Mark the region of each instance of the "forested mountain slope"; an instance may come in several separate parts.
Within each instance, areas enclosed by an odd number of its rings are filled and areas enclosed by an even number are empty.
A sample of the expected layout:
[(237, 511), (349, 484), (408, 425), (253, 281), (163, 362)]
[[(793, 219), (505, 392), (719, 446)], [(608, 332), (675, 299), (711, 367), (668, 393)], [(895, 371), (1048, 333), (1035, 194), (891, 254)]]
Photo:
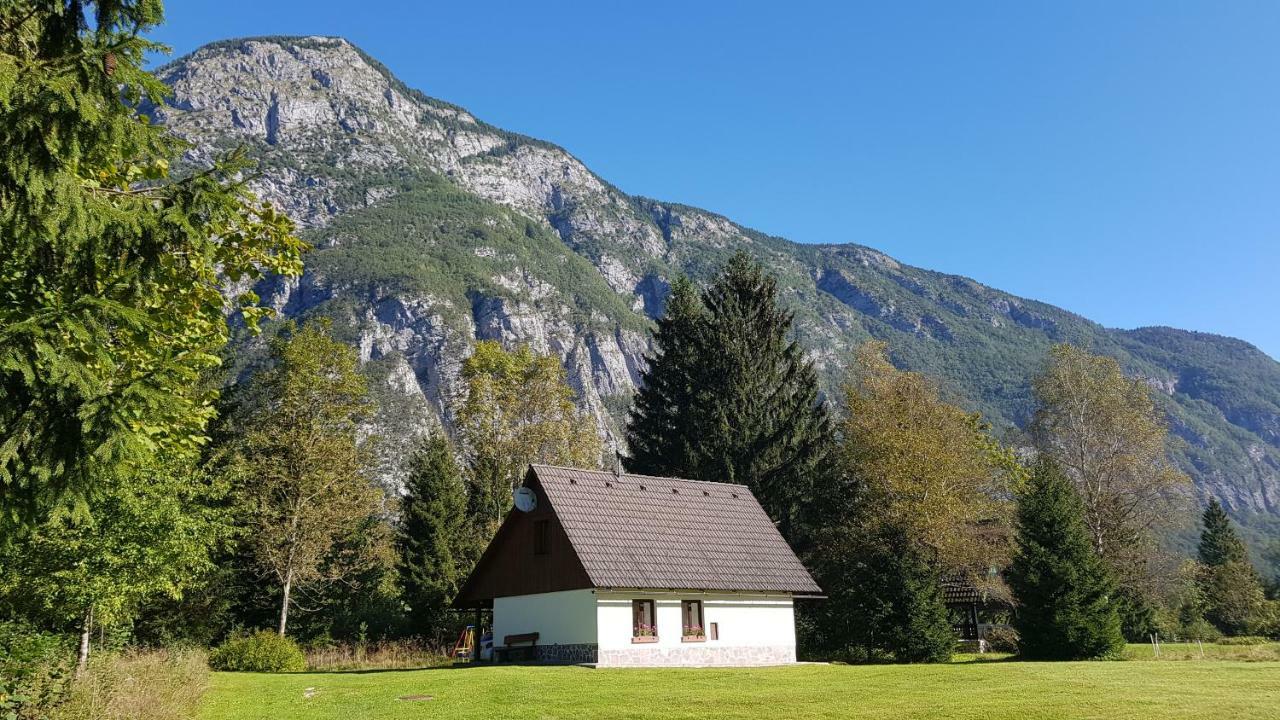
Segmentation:
[[(397, 440), (439, 420), (447, 423), (461, 360), (476, 337), (524, 343), (561, 356), (581, 399), (614, 442), (643, 364), (651, 317), (660, 312), (668, 282), (676, 272), (703, 279), (738, 248), (754, 253), (780, 278), (801, 340), (821, 369), (829, 390), (837, 387), (856, 344), (873, 337), (888, 340), (896, 363), (938, 377), (961, 403), (981, 411), (1003, 432), (1015, 433), (1033, 411), (1028, 384), (1051, 344), (1070, 341), (1119, 358), (1127, 370), (1158, 388), (1179, 441), (1176, 456), (1203, 494), (1214, 494), (1238, 514), (1280, 514), (1280, 364), (1241, 340), (1164, 328), (1115, 331), (1050, 305), (1016, 297), (965, 278), (906, 266), (881, 253), (855, 244), (803, 245), (758, 233), (702, 209), (626, 195), (559, 147), (489, 126), (462, 109), (411, 90), (364, 53), (342, 39), (312, 37), (231, 40), (212, 44), (159, 70), (175, 94), (152, 115), (195, 144), (189, 158), (198, 162), (218, 151), (244, 145), (262, 164), (256, 189), (299, 219), (314, 247), (300, 282), (270, 283), (259, 291), (287, 316), (330, 315), (361, 353), (381, 400), (376, 430)], [(259, 339), (240, 346), (239, 363), (251, 363)], [(388, 456), (387, 480), (397, 477), (394, 457)]]

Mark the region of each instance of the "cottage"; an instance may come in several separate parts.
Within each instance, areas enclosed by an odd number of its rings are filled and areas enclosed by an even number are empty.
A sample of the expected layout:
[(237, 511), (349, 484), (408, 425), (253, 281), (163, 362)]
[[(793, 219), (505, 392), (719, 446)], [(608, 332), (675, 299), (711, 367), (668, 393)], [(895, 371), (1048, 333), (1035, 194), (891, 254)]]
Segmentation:
[(595, 663), (600, 666), (763, 665), (795, 662), (794, 598), (819, 597), (820, 590), (746, 486), (532, 465), (516, 497), (516, 503), (454, 601), (458, 609), (492, 609), (494, 642), (498, 656), (523, 656), (547, 662)]

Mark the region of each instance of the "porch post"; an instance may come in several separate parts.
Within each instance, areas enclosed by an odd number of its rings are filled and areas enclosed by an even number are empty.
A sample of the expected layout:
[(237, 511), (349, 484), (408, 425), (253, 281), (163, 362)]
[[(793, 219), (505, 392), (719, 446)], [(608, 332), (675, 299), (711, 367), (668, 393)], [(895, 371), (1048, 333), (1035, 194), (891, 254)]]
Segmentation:
[(475, 610), (473, 644), (473, 661), (478, 662), (481, 658), (481, 646), (482, 624), (483, 610), (478, 604)]

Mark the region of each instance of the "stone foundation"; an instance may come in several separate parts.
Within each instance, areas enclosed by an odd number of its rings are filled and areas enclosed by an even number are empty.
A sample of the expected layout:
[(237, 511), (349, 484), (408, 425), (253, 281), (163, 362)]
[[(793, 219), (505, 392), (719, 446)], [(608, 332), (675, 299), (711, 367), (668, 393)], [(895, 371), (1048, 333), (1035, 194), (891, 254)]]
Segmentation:
[(692, 666), (756, 666), (790, 664), (796, 661), (795, 646), (713, 646), (700, 645), (680, 647), (643, 647), (623, 649), (605, 649), (598, 652), (597, 667)]
[(597, 644), (583, 644), (539, 645), (535, 648), (537, 661), (550, 664), (570, 664), (597, 663)]

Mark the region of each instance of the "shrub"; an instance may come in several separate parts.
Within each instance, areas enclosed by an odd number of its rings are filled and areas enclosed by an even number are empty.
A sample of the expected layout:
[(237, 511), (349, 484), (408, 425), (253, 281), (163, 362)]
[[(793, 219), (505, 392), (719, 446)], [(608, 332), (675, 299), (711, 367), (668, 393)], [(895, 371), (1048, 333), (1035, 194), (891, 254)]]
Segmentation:
[(1218, 642), (1222, 637), (1222, 633), (1213, 625), (1203, 618), (1196, 618), (1182, 625), (1180, 632), (1181, 637), (1189, 641), (1214, 642)]
[(1019, 650), (1019, 636), (1016, 630), (1010, 627), (994, 627), (987, 631), (986, 638), (991, 652), (1010, 653), (1017, 653)]
[(73, 668), (71, 649), (63, 637), (36, 631), (27, 626), (15, 623), (0, 623), (0, 718), (13, 718), (17, 720), (42, 720), (68, 696)]
[(209, 657), (209, 665), (216, 670), (247, 672), (298, 672), (306, 670), (306, 659), (300, 648), (292, 639), (264, 630), (251, 635), (232, 638), (212, 652)]
[(84, 675), (74, 681), (69, 699), (49, 715), (50, 720), (185, 720), (196, 716), (199, 703), (208, 685), (209, 669), (203, 652), (195, 650), (151, 650), (147, 651), (132, 651), (93, 659)]
[(1243, 646), (1268, 644), (1270, 642), (1268, 638), (1259, 636), (1236, 636), (1232, 637), (1223, 637), (1216, 641), (1218, 645), (1234, 645)]

